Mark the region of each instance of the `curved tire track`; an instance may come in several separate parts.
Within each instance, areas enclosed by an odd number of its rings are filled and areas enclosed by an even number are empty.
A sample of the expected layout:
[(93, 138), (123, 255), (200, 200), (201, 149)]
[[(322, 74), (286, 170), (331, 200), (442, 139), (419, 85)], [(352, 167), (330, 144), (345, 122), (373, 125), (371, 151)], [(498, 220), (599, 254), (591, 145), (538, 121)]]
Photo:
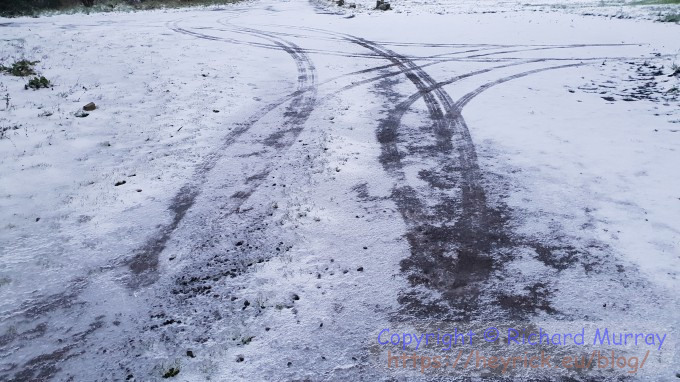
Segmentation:
[[(193, 180), (181, 188), (178, 194), (173, 199), (169, 209), (173, 215), (171, 223), (161, 229), (160, 233), (147, 242), (131, 259), (128, 265), (134, 276), (130, 285), (134, 288), (148, 285), (156, 281), (159, 257), (167, 242), (199, 195), (202, 184), (206, 182), (208, 174), (216, 165), (223, 152), (263, 117), (292, 98), (285, 111), (281, 129), (269, 136), (263, 143), (267, 146), (274, 146), (277, 150), (265, 151), (265, 158), (256, 155), (258, 161), (266, 162), (264, 170), (245, 176), (252, 181), (245, 181), (240, 190), (235, 193), (234, 202), (228, 208), (229, 213), (236, 211), (263, 181), (271, 170), (274, 158), (278, 151), (284, 150), (293, 144), (316, 105), (316, 70), (314, 64), (300, 47), (293, 43), (253, 29), (247, 29), (239, 32), (267, 40), (285, 52), (294, 60), (297, 67), (297, 90), (283, 102), (278, 101), (268, 105), (235, 130), (223, 143), (218, 150), (214, 151), (199, 167)], [(256, 160), (249, 157), (243, 160)]]

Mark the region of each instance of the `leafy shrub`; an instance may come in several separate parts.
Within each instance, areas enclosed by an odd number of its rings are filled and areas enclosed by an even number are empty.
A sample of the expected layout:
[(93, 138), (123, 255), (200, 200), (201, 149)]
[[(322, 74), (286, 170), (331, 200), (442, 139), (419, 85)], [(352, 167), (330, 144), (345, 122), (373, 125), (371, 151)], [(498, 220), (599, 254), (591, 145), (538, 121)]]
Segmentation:
[(43, 76), (39, 77), (34, 77), (33, 79), (29, 80), (28, 84), (25, 85), (25, 89), (29, 89), (30, 88), (36, 90), (37, 90), (41, 88), (47, 88), (51, 86), (51, 84), (49, 80)]
[(24, 59), (13, 63), (11, 67), (0, 66), (0, 71), (5, 71), (12, 75), (17, 76), (23, 77), (31, 75), (35, 75), (36, 73), (34, 69), (34, 65), (40, 61), (29, 61)]

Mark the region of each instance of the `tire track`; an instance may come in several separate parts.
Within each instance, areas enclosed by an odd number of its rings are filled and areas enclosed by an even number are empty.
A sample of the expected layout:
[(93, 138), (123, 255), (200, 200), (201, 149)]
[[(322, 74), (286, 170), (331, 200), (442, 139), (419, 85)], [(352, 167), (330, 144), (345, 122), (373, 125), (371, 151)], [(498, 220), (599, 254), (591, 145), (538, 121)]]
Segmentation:
[[(479, 316), (481, 296), (494, 270), (499, 269), (512, 253), (511, 248), (518, 243), (511, 235), (508, 225), (508, 213), (501, 207), (492, 208), (488, 203), (475, 148), (466, 124), (461, 114), (462, 107), (479, 93), (498, 84), (549, 69), (537, 69), (501, 79), (483, 86), (455, 103), (443, 89), (444, 83), (438, 83), (411, 60), (366, 40), (354, 37), (346, 38), (382, 56), (400, 68), (419, 91), (389, 112), (375, 132), (382, 147), (381, 162), (386, 171), (395, 178), (397, 184), (391, 195), (407, 227), (406, 237), (411, 249), (411, 256), (401, 262), (402, 269), (414, 289), (399, 296), (403, 309), (400, 319), (410, 316), (467, 320)], [(412, 142), (428, 142), (424, 147), (414, 147), (405, 155), (398, 147), (400, 120), (415, 100), (423, 97), (432, 125), (422, 128), (408, 139)], [(554, 314), (547, 300), (547, 296), (537, 289), (534, 300), (518, 302), (511, 297), (505, 299), (514, 303), (502, 304), (512, 318), (538, 308)], [(435, 166), (418, 174), (430, 187), (417, 189), (407, 184), (403, 161), (406, 155), (417, 157), (415, 163), (433, 161)], [(441, 297), (440, 301), (426, 301), (418, 290), (419, 285), (437, 291)], [(489, 71), (483, 70), (456, 77), (446, 83), (452, 83), (463, 78)], [(569, 64), (550, 69), (557, 69), (579, 64)], [(533, 247), (547, 250), (539, 244), (533, 243)], [(426, 138), (434, 135), (434, 143)]]
[[(382, 146), (381, 162), (385, 170), (395, 178), (397, 184), (393, 190), (393, 197), (409, 229), (406, 235), (411, 249), (411, 256), (402, 262), (402, 270), (407, 274), (413, 290), (403, 293), (400, 299), (403, 309), (400, 319), (410, 316), (459, 320), (469, 320), (493, 314), (500, 318), (523, 320), (538, 310), (551, 314), (560, 314), (551, 305), (552, 288), (546, 283), (526, 284), (522, 290), (528, 291), (528, 295), (509, 293), (492, 278), (494, 272), (503, 272), (506, 262), (512, 259), (521, 247), (534, 249), (538, 260), (559, 272), (579, 263), (586, 269), (596, 263), (602, 268), (605, 261), (587, 249), (600, 250), (599, 244), (587, 244), (584, 251), (570, 245), (543, 243), (529, 238), (512, 235), (510, 213), (504, 205), (491, 206), (487, 199), (481, 171), (467, 125), (461, 113), (464, 106), (481, 93), (494, 86), (513, 80), (542, 72), (586, 65), (581, 62), (534, 69), (501, 78), (484, 84), (457, 100), (447, 114), (448, 126), (456, 146), (457, 156), (451, 156), (448, 147), (429, 143), (419, 147), (399, 148), (407, 142), (428, 142), (428, 136), (433, 133), (430, 127), (411, 129), (401, 126), (401, 118), (422, 95), (422, 91), (415, 93), (389, 111), (378, 127), (376, 134)], [(433, 167), (419, 170), (418, 175), (429, 187), (414, 188), (406, 180), (407, 163), (433, 163)], [(488, 71), (481, 70), (440, 82), (427, 91), (433, 91), (466, 77)], [(425, 286), (441, 297), (435, 301), (425, 303), (420, 286)], [(488, 306), (500, 306), (497, 311)], [(532, 62), (545, 62), (543, 58)]]
[[(225, 150), (246, 133), (268, 113), (288, 102), (288, 105), (283, 113), (282, 132), (276, 138), (274, 144), (279, 151), (291, 145), (314, 109), (316, 102), (316, 70), (314, 65), (300, 47), (288, 41), (276, 38), (265, 33), (259, 34), (251, 29), (248, 34), (270, 41), (292, 57), (297, 67), (297, 90), (283, 101), (270, 104), (238, 126), (226, 137), (218, 149), (210, 153), (197, 168), (191, 180), (184, 185), (172, 199), (169, 208), (171, 215), (171, 223), (163, 226), (136, 251), (131, 258), (123, 260), (122, 264), (115, 262), (104, 269), (113, 270), (125, 265), (131, 271), (126, 282), (131, 289), (138, 289), (153, 284), (158, 278), (159, 257), (171, 237), (195, 202), (208, 178), (212, 169), (217, 165)], [(88, 337), (102, 327), (101, 323), (96, 322), (90, 325), (92, 329), (75, 335), (71, 338), (65, 337), (63, 346), (59, 349), (28, 360), (21, 365), (8, 365), (8, 372), (13, 372), (17, 378), (28, 380), (43, 380), (58, 373), (60, 363), (79, 354), (79, 347), (84, 346)], [(78, 296), (90, 285), (90, 281), (80, 278), (73, 283), (63, 292), (24, 305), (11, 315), (15, 320), (29, 323), (56, 310), (85, 305)], [(233, 213), (262, 182), (265, 176), (259, 173), (251, 176), (247, 176), (242, 188), (234, 194), (230, 200), (229, 213)], [(4, 338), (0, 343), (1, 348), (20, 346), (31, 333), (19, 333), (11, 338)], [(265, 159), (265, 170), (270, 172), (276, 151), (272, 150)], [(263, 157), (251, 160), (262, 161)]]
[[(456, 156), (451, 156), (448, 148), (435, 145), (403, 153), (398, 148), (399, 132), (389, 134), (393, 139), (384, 143), (383, 165), (385, 169), (397, 174), (396, 179), (404, 179), (402, 157), (418, 161), (432, 160), (436, 165), (419, 171), (419, 177), (431, 187), (415, 188), (400, 180), (392, 193), (409, 229), (406, 235), (411, 249), (411, 256), (402, 261), (402, 269), (407, 275), (414, 290), (405, 293), (399, 298), (407, 315), (467, 320), (481, 317), (483, 309), (479, 306), (494, 298), (488, 289), (493, 272), (502, 269), (505, 262), (512, 257), (518, 246), (527, 246), (548, 254), (543, 257), (556, 267), (560, 257), (551, 255), (557, 248), (550, 248), (526, 238), (515, 237), (511, 232), (508, 210), (502, 205), (491, 206), (482, 183), (483, 176), (467, 125), (461, 113), (464, 106), (477, 95), (490, 88), (508, 81), (541, 72), (583, 65), (579, 63), (540, 68), (501, 78), (483, 85), (459, 99), (449, 111), (447, 127), (456, 145)], [(550, 313), (556, 313), (549, 303), (549, 294), (537, 286), (528, 286), (535, 291), (533, 300), (517, 301), (517, 297), (506, 296), (501, 305), (503, 312), (493, 312), (504, 317), (523, 318), (529, 312), (540, 310)], [(382, 122), (377, 130), (401, 128), (400, 117), (421, 96), (417, 92), (395, 108), (397, 115)], [(420, 284), (437, 291), (442, 298), (438, 301), (424, 303), (422, 295), (414, 291)], [(435, 90), (461, 79), (457, 77), (435, 85)], [(409, 135), (409, 139), (428, 134), (421, 129)], [(424, 152), (427, 158), (413, 159)]]
[[(380, 160), (383, 166), (398, 182), (391, 195), (407, 227), (406, 237), (411, 249), (411, 256), (401, 262), (402, 270), (414, 288), (420, 285), (437, 290), (449, 304), (427, 304), (420, 295), (405, 293), (399, 299), (407, 314), (422, 317), (431, 317), (444, 314), (456, 317), (468, 317), (475, 311), (479, 293), (478, 285), (487, 280), (496, 264), (491, 254), (493, 250), (491, 243), (506, 242), (505, 219), (487, 206), (485, 192), (479, 183), (480, 172), (474, 145), (465, 125), (456, 118), (459, 114), (452, 99), (438, 83), (422, 69), (417, 69), (413, 61), (363, 39), (353, 39), (356, 43), (381, 55), (403, 68), (412, 68), (414, 75), (407, 77), (416, 86), (426, 105), (432, 125), (418, 131), (417, 137), (411, 136), (408, 140), (416, 142), (427, 142), (425, 146), (416, 148), (410, 154), (416, 154), (426, 160), (433, 160), (438, 168), (430, 172), (420, 173), (432, 186), (425, 190), (418, 190), (406, 184), (403, 163), (403, 155), (398, 146), (400, 119), (410, 105), (400, 105), (391, 111), (378, 127), (376, 135), (383, 149)], [(460, 195), (451, 195), (449, 189), (459, 188)], [(418, 140), (422, 136), (434, 136), (434, 143), (430, 139)], [(436, 200), (434, 208), (426, 207)]]
[[(481, 315), (480, 302), (482, 297), (489, 299), (497, 298), (503, 310), (502, 317), (524, 318), (528, 313), (540, 310), (553, 314), (557, 312), (549, 304), (550, 293), (545, 285), (529, 285), (530, 297), (506, 295), (497, 296), (486, 290), (493, 272), (502, 268), (505, 262), (510, 260), (518, 246), (530, 246), (547, 265), (559, 270), (574, 262), (575, 249), (571, 247), (549, 246), (524, 238), (514, 237), (511, 232), (509, 213), (504, 206), (491, 206), (487, 198), (474, 144), (461, 112), (466, 103), (488, 88), (518, 78), (544, 71), (582, 65), (584, 63), (574, 63), (527, 71), (485, 84), (456, 102), (443, 90), (443, 86), (473, 75), (489, 71), (483, 70), (466, 74), (438, 83), (410, 59), (369, 41), (344, 34), (347, 39), (383, 57), (399, 68), (419, 91), (390, 112), (375, 132), (382, 147), (381, 164), (398, 181), (392, 196), (408, 228), (406, 235), (412, 255), (402, 262), (402, 270), (407, 276), (414, 289), (401, 294), (400, 301), (403, 307), (401, 319), (408, 316), (468, 320)], [(412, 142), (429, 142), (428, 137), (434, 135), (434, 142), (420, 147), (413, 147), (405, 153), (398, 146), (400, 119), (416, 100), (423, 97), (432, 125), (420, 129), (407, 138)], [(418, 176), (431, 186), (424, 189), (417, 189), (407, 184), (402, 160), (407, 157), (416, 163), (435, 162), (432, 168), (419, 171)], [(439, 301), (426, 302), (417, 290), (419, 286), (425, 286), (442, 296)], [(399, 98), (383, 88), (384, 95)], [(567, 250), (566, 258), (554, 252)], [(548, 59), (536, 59), (531, 62), (542, 62)], [(502, 67), (522, 64), (513, 63)]]
[(317, 87), (315, 66), (303, 50), (294, 43), (273, 36), (269, 34), (250, 29), (240, 32), (267, 40), (285, 52), (294, 60), (297, 67), (297, 90), (283, 102), (274, 102), (252, 117), (245, 123), (239, 126), (225, 141), (218, 150), (214, 151), (199, 167), (192, 181), (182, 187), (173, 199), (169, 208), (173, 215), (172, 221), (136, 252), (127, 264), (134, 276), (129, 284), (133, 289), (149, 285), (157, 279), (157, 269), (160, 255), (171, 236), (185, 216), (189, 208), (194, 204), (203, 184), (207, 181), (208, 173), (215, 167), (223, 152), (267, 114), (291, 99), (284, 113), (282, 128), (265, 139), (264, 145), (273, 146), (278, 150), (264, 151), (268, 156), (262, 159), (260, 154), (248, 158), (253, 161), (257, 159), (266, 163), (264, 171), (245, 177), (252, 180), (244, 182), (242, 189), (233, 194), (238, 196), (231, 199), (235, 202), (229, 204), (228, 211), (233, 212), (239, 208), (262, 182), (271, 170), (274, 157), (277, 153), (289, 147), (293, 144), (316, 105)]
[[(496, 212), (487, 207), (485, 193), (478, 181), (480, 173), (474, 146), (466, 127), (453, 117), (459, 114), (452, 99), (435, 80), (411, 60), (390, 50), (364, 39), (348, 35), (343, 35), (348, 40), (365, 48), (388, 60), (401, 69), (416, 88), (423, 99), (433, 126), (428, 126), (425, 133), (435, 135), (435, 143), (424, 150), (426, 158), (437, 158), (441, 166), (455, 171), (460, 177), (460, 203), (449, 196), (428, 195), (424, 198), (413, 188), (404, 184), (405, 176), (402, 171), (401, 154), (396, 146), (398, 122), (388, 116), (394, 113), (403, 115), (406, 110), (392, 110), (377, 130), (377, 138), (383, 148), (381, 162), (386, 170), (396, 178), (399, 186), (395, 187), (392, 196), (408, 228), (406, 236), (411, 249), (411, 256), (402, 262), (402, 271), (406, 272), (413, 286), (424, 285), (437, 290), (447, 297), (446, 301), (453, 301), (455, 313), (469, 315), (474, 309), (469, 306), (476, 303), (478, 292), (476, 285), (488, 278), (495, 264), (490, 255), (491, 248), (488, 243), (505, 242), (504, 219)], [(399, 298), (409, 315), (430, 317), (450, 311), (441, 304), (425, 304), (419, 297), (407, 294)], [(438, 211), (433, 214), (427, 212), (427, 200), (437, 200)], [(439, 176), (440, 188), (449, 188), (452, 178)], [(450, 255), (454, 252), (458, 253), (455, 262)], [(457, 203), (462, 209), (459, 214), (455, 207)], [(457, 160), (450, 159), (455, 150)]]
[[(160, 247), (164, 245), (198, 195), (198, 189), (205, 180), (200, 175), (195, 175), (193, 180), (184, 185), (170, 203), (173, 220), (156, 235), (154, 240), (149, 240), (145, 246), (137, 252), (139, 253), (158, 251)], [(299, 85), (296, 91), (266, 106), (243, 123), (237, 124), (234, 130), (225, 139), (220, 148), (206, 155), (204, 162), (198, 165), (195, 174), (206, 174), (214, 167), (224, 151), (231, 145), (244, 133), (266, 115), (304, 93), (311, 90), (312, 86)], [(30, 311), (33, 316), (39, 312), (46, 313), (56, 306), (48, 302), (53, 300), (62, 301), (61, 294), (46, 297), (46, 302), (39, 301), (29, 305), (24, 305), (11, 315), (14, 317)], [(332, 97), (338, 93), (405, 73), (402, 69), (355, 82), (345, 86), (318, 100), (322, 102)], [(323, 82), (315, 84), (315, 86), (322, 86), (348, 76), (362, 74), (398, 66), (395, 62), (390, 64), (373, 67), (337, 76)], [(143, 254), (125, 265), (134, 266), (138, 273), (143, 273), (145, 268)], [(88, 283), (78, 282), (78, 288), (70, 288), (68, 293), (64, 294), (70, 296), (68, 300), (73, 301), (85, 287)], [(473, 73), (478, 74), (491, 70), (524, 63), (520, 62), (507, 64)], [(115, 262), (106, 267), (102, 267), (101, 270), (109, 270), (118, 268), (122, 264)], [(205, 38), (216, 41), (226, 41), (199, 34), (191, 34), (197, 38)], [(446, 61), (435, 61), (415, 67), (420, 69)], [(266, 46), (277, 46), (278, 51), (284, 49), (279, 45), (272, 44)], [(414, 70), (410, 67), (407, 71)], [(175, 29), (169, 25), (169, 29)]]

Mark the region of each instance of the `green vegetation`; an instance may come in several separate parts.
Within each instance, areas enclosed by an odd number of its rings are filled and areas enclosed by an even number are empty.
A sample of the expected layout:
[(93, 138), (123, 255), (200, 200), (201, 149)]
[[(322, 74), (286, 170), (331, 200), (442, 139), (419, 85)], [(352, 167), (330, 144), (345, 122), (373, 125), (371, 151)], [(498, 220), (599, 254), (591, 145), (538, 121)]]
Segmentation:
[(3, 71), (15, 76), (26, 77), (24, 76), (35, 75), (36, 73), (34, 69), (34, 65), (40, 61), (29, 61), (24, 59), (13, 63), (10, 67), (6, 67), (0, 64), (0, 71)]
[(640, 0), (632, 3), (630, 4), (633, 5), (661, 5), (676, 4), (680, 4), (680, 0)]
[(174, 377), (179, 374), (180, 370), (179, 367), (175, 368), (176, 367), (172, 367), (166, 371), (163, 375), (162, 377), (165, 378), (169, 378)]
[(0, 0), (0, 16), (6, 17), (27, 16), (36, 16), (46, 12), (62, 12), (66, 13), (87, 12), (131, 11), (164, 8), (176, 8), (194, 6), (221, 5), (235, 2), (239, 0), (12, 0), (6, 1)]
[(677, 13), (673, 14), (668, 14), (660, 18), (659, 21), (664, 22), (669, 22), (680, 23), (680, 13)]
[(62, 6), (62, 0), (12, 0), (10, 1), (0, 1), (0, 16), (9, 17), (27, 15), (33, 15), (38, 11), (44, 9), (55, 9)]
[(39, 76), (41, 77), (34, 77), (33, 79), (29, 80), (28, 84), (25, 85), (25, 89), (29, 89), (30, 88), (36, 90), (40, 89), (41, 88), (47, 88), (51, 86), (51, 84), (49, 80), (43, 76)]

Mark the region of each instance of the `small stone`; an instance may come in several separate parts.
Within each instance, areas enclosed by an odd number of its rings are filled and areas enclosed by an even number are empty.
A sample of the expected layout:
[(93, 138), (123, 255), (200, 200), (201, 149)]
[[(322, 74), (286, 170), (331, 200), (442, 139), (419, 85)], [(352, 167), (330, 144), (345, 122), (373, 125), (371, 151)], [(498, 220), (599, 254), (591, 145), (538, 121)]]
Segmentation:
[(293, 294), (293, 300), (297, 301), (298, 300), (301, 298), (296, 294)]
[(358, 267), (360, 268), (357, 268), (358, 273), (359, 272), (363, 272), (364, 268), (362, 267)]
[(142, 189), (136, 189), (136, 192), (142, 192)]
[(39, 216), (38, 218), (36, 218), (35, 222), (41, 221), (40, 220)]
[(391, 9), (389, 3), (385, 3), (384, 0), (377, 0), (376, 5), (376, 9), (382, 10), (385, 11)]
[(118, 186), (126, 184), (126, 181), (124, 180), (120, 181), (119, 181), (114, 184), (114, 186)]
[(95, 104), (96, 103), (91, 102), (83, 106), (83, 110), (88, 111), (92, 111), (96, 109), (97, 108)]
[(242, 362), (244, 361), (244, 357), (241, 355), (239, 355), (236, 360), (236, 362)]
[(188, 350), (187, 349), (186, 355), (191, 358), (195, 358), (195, 356), (193, 352), (194, 351)]

